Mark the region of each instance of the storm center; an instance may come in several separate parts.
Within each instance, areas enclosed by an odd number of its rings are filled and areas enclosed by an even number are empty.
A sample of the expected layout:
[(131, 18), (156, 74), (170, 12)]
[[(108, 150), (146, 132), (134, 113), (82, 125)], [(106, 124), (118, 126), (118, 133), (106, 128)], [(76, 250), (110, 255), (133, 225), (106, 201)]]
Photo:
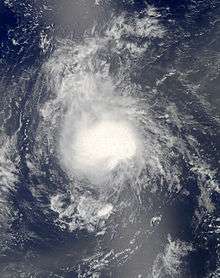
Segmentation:
[(130, 126), (126, 122), (108, 121), (101, 121), (89, 127), (81, 128), (76, 135), (73, 145), (73, 150), (74, 154), (73, 157), (74, 167), (82, 172), (89, 175), (93, 173), (95, 175), (97, 174), (94, 172), (102, 172), (102, 174), (113, 170), (119, 163), (124, 162), (129, 162), (135, 155), (137, 151), (137, 141), (136, 136), (134, 132)]

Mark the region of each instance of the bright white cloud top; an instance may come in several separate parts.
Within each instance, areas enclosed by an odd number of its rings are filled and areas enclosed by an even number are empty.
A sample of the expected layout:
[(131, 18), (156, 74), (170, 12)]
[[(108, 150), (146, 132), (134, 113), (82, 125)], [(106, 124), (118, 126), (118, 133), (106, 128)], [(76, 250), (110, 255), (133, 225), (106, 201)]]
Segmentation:
[(91, 126), (85, 127), (79, 130), (76, 135), (75, 139), (72, 146), (72, 154), (74, 169), (79, 170), (82, 174), (92, 178), (97, 178), (101, 176), (104, 176), (115, 169), (120, 163), (129, 163), (130, 160), (135, 157), (136, 153), (138, 147), (137, 138), (131, 127), (125, 122), (120, 121), (99, 121)]

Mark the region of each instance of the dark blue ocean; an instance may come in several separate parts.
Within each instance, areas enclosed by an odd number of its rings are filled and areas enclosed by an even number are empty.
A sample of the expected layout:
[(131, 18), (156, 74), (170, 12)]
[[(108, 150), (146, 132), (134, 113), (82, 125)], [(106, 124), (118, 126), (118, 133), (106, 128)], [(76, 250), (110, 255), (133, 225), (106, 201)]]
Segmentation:
[[(86, 0), (0, 0), (0, 278), (76, 278), (88, 277), (97, 278), (216, 278), (220, 277), (220, 113), (220, 0), (150, 0), (146, 1)], [(98, 185), (87, 178), (87, 172), (78, 175), (72, 153), (72, 139), (82, 127), (82, 118), (92, 122), (104, 116), (131, 123), (143, 144), (133, 165), (121, 166), (106, 182)], [(101, 176), (104, 168), (102, 163), (92, 174)]]

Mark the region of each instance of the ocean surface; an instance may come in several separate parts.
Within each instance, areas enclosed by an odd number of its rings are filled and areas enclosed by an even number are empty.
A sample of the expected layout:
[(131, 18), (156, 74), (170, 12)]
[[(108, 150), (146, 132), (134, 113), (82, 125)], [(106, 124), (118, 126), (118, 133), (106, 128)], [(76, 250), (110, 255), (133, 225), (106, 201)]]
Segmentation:
[(146, 1), (86, 0), (0, 0), (0, 278), (9, 278), (83, 278), (216, 278), (220, 277), (220, 102), (220, 2), (216, 0), (150, 0)]

